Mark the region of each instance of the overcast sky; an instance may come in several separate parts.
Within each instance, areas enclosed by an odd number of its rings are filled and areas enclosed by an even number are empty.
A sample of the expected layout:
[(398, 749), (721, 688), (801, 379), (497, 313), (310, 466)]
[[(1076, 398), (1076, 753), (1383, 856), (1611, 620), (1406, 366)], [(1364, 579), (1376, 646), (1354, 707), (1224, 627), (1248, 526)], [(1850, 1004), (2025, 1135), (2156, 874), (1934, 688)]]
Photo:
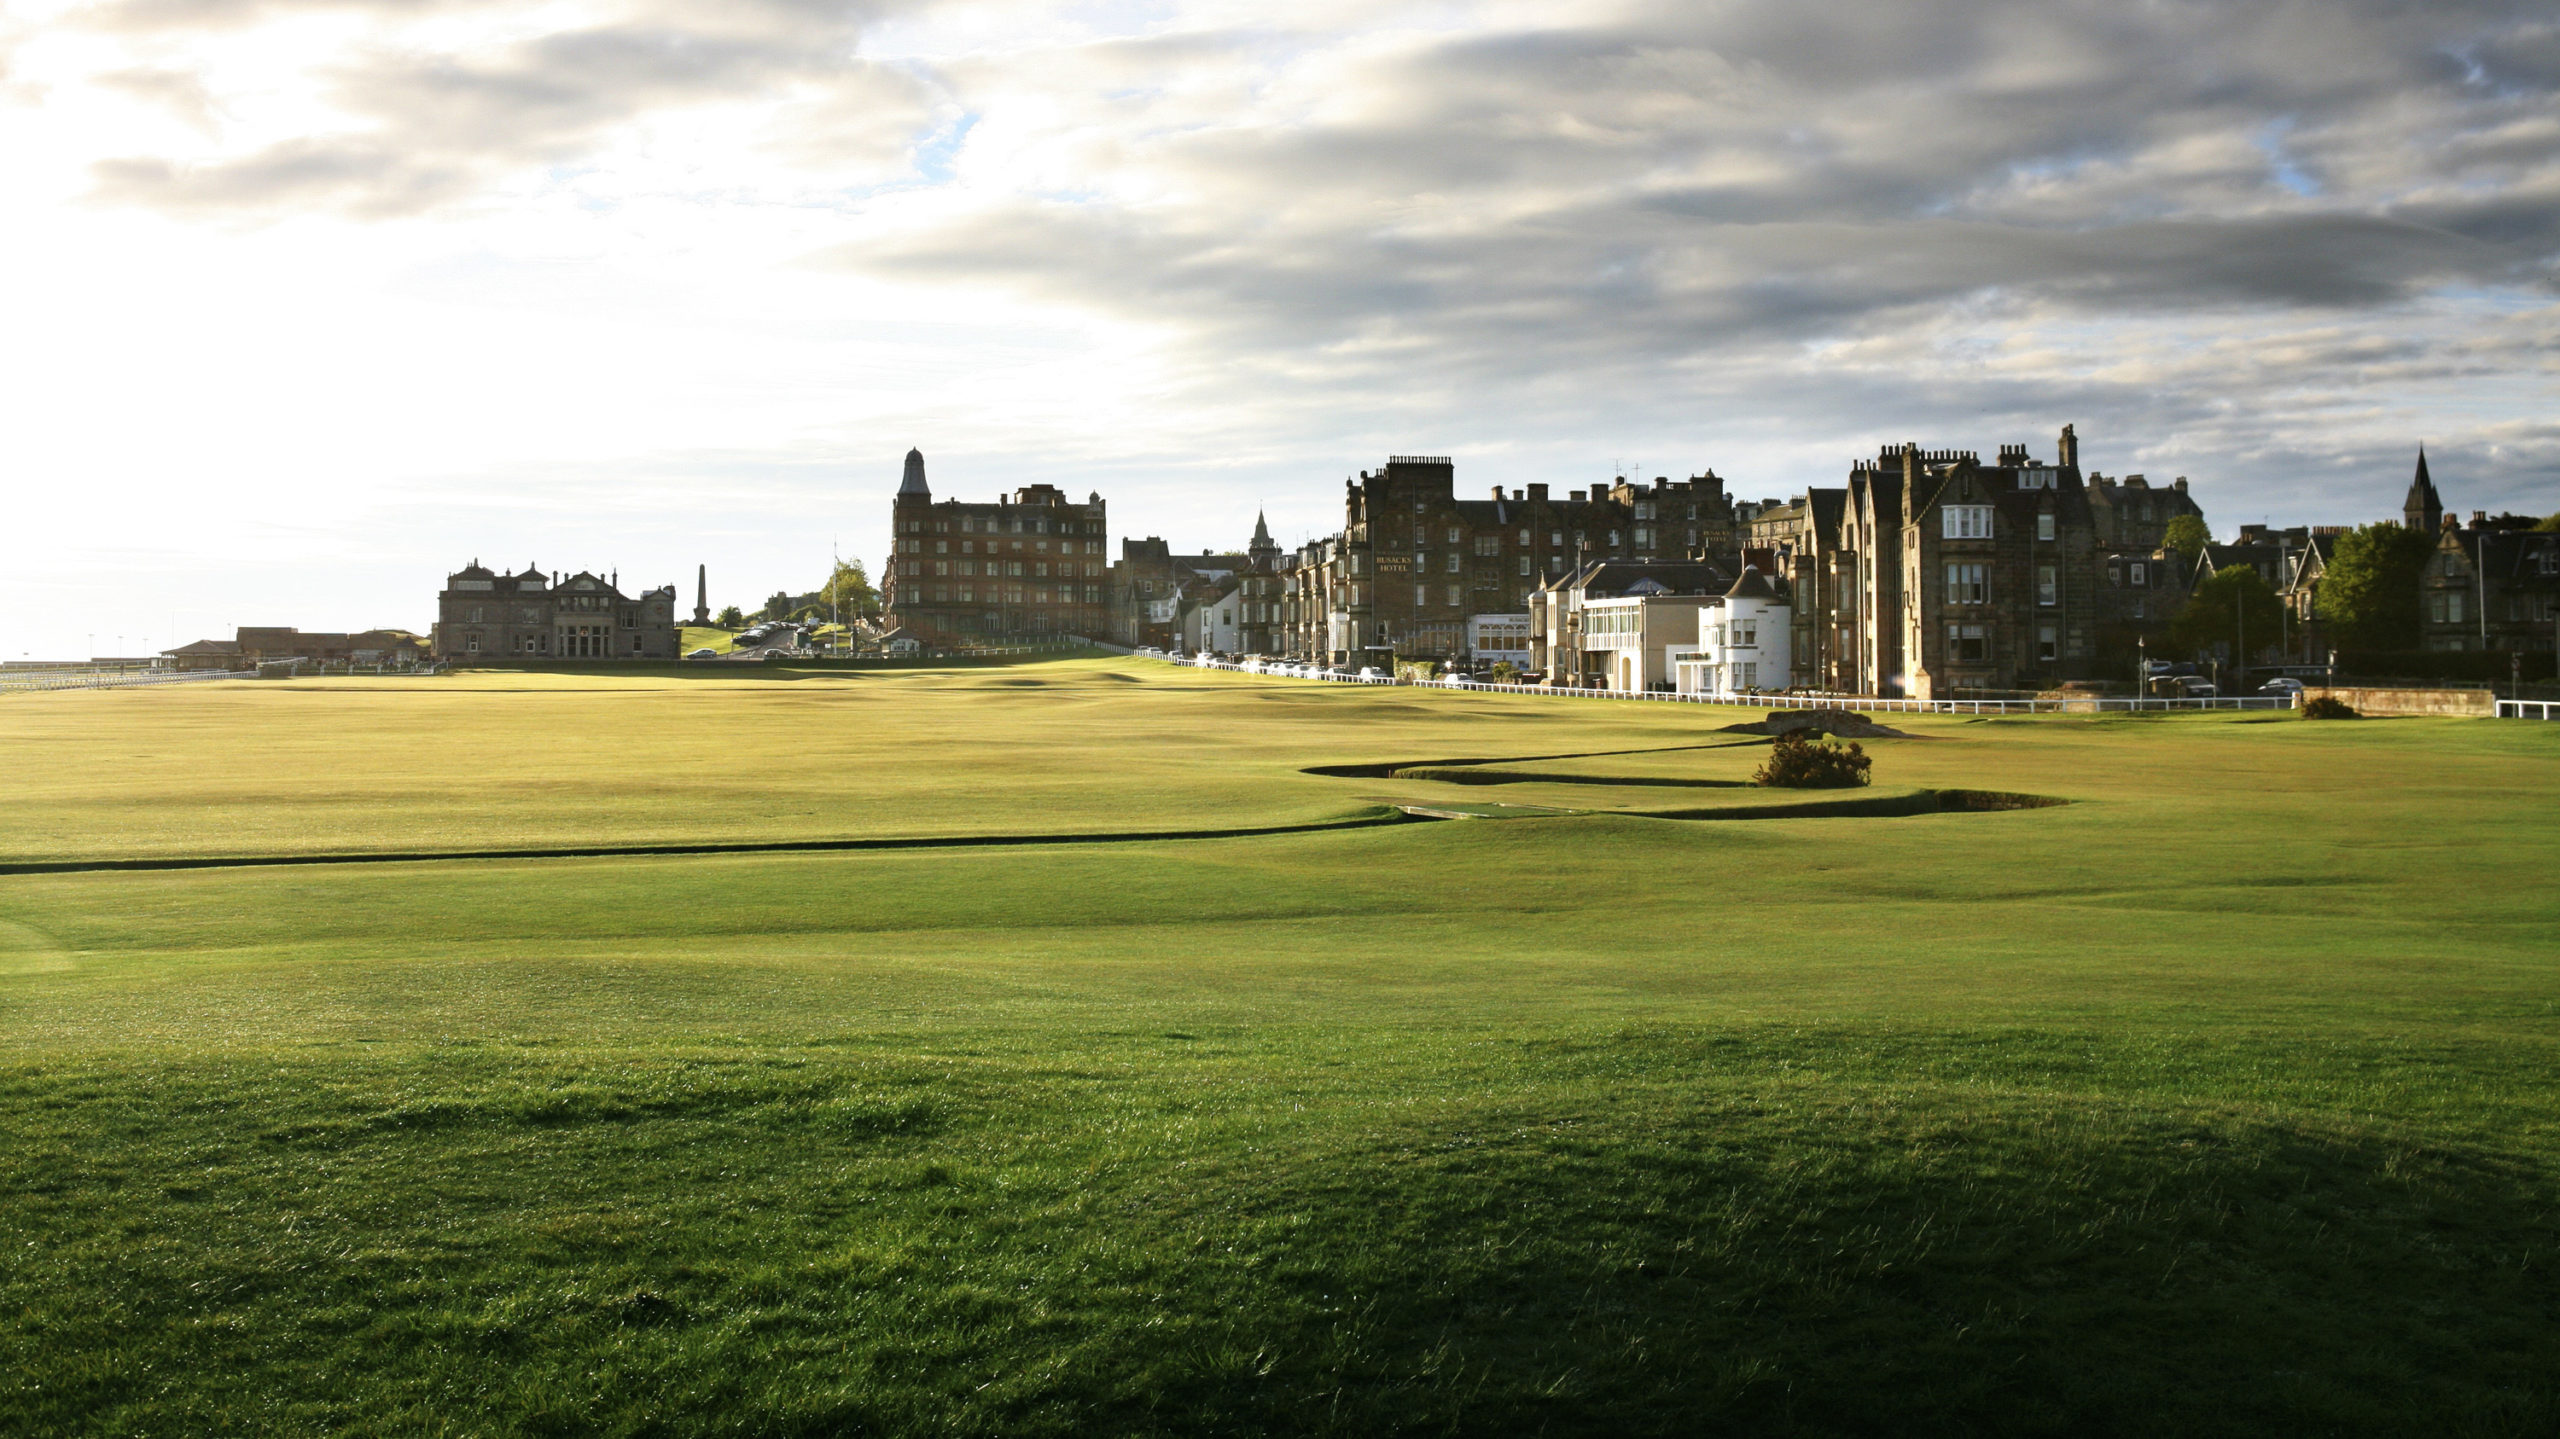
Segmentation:
[(1117, 532), (1231, 548), (1263, 507), (1284, 544), (1337, 526), (1343, 478), (1395, 452), (1453, 455), (1461, 489), (1716, 470), (1747, 498), (1831, 485), (1883, 443), (2036, 451), (2074, 422), (2086, 468), (2189, 478), (2211, 521), (2356, 522), (2395, 513), (2421, 439), (2450, 508), (2560, 510), (2560, 29), (2543, 3), (1744, 3), (830, 4), (809, 0), (129, 0), (95, 5), (0, 0), (0, 252), (8, 278), (0, 381), (0, 471), (10, 488), (0, 654), (148, 651), (248, 624), (425, 629), (444, 573), (469, 561), (619, 571), (627, 589), (711, 573), (714, 607), (820, 581), (832, 543), (877, 568), (904, 451), (922, 447), (937, 493), (977, 498), (1040, 480), (1106, 494)]

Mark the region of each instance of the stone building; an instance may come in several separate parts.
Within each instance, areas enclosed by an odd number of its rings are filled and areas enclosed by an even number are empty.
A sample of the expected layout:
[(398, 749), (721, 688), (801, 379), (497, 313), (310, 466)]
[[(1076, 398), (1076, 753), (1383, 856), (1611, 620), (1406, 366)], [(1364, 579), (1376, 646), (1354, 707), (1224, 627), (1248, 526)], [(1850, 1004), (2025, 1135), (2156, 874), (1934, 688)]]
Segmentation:
[(893, 507), (893, 549), (882, 584), (886, 626), (902, 628), (928, 645), (1072, 635), (1099, 637), (1112, 633), (1106, 507), (1098, 492), (1079, 505), (1054, 486), (1035, 483), (989, 504), (933, 500), (920, 451), (910, 450)]
[(2168, 523), (2181, 514), (2202, 518), (2201, 508), (2189, 494), (2187, 477), (2179, 476), (2165, 489), (2154, 489), (2143, 475), (2135, 474), (2116, 479), (2092, 471), (2086, 478), (2085, 491), (2098, 547), (2102, 552), (2117, 554), (2150, 552), (2165, 545)]
[(1122, 541), (1121, 556), (1109, 569), (1113, 638), (1123, 644), (1243, 653), (1277, 654), (1282, 646), (1281, 621), (1285, 584), (1282, 552), (1270, 535), (1265, 516), (1258, 514), (1253, 537), (1243, 552), (1176, 555), (1161, 537)]
[(1345, 482), (1345, 526), (1335, 535), (1303, 546), (1282, 568), (1286, 576), (1281, 645), (1288, 653), (1339, 663), (1382, 663), (1391, 657), (1456, 659), (1468, 654), (1469, 621), (1475, 616), (1524, 612), (1543, 581), (1601, 559), (1673, 559), (1732, 550), (1739, 536), (1736, 507), (1713, 471), (1680, 482), (1658, 477), (1648, 485), (1626, 479), (1552, 496), (1546, 484), (1492, 490), (1486, 499), (1460, 499), (1455, 492), (1453, 463), (1445, 457), (1393, 456), (1382, 469)]
[(1949, 697), (1966, 690), (2041, 688), (2066, 679), (2091, 678), (2096, 655), (2095, 533), (2077, 463), (2076, 438), (2066, 426), (2056, 462), (2031, 461), (2023, 445), (2003, 447), (1995, 465), (1983, 466), (1971, 455), (1908, 471), (1901, 551), (1904, 598), (1902, 650), (1904, 692), (1919, 698)]
[(680, 654), (675, 614), (676, 588), (672, 583), (630, 597), (619, 592), (617, 578), (582, 571), (564, 579), (532, 566), (519, 574), (503, 574), (474, 563), (450, 576), (438, 599), (438, 619), (432, 635), (433, 652), (439, 660), (514, 659), (674, 660)]
[(1763, 583), (1775, 582), (1791, 599), (1787, 619), (1790, 629), (1782, 644), (1798, 684), (1836, 693), (1858, 688), (1852, 626), (1857, 579), (1856, 554), (1846, 541), (1850, 489), (1814, 487), (1781, 505), (1761, 507), (1745, 526), (1749, 551), (1766, 562), (1760, 573)]
[[(2092, 674), (2097, 656), (2097, 535), (2078, 466), (2076, 434), (2066, 425), (2053, 461), (2033, 460), (2023, 445), (2004, 446), (1989, 466), (1973, 451), (1889, 447), (1853, 467), (1840, 519), (1842, 557), (1821, 567), (1832, 589), (1818, 606), (1797, 593), (1794, 609), (1818, 611), (1811, 627), (1796, 621), (1798, 634), (1831, 635), (1835, 658), (1796, 657), (1799, 672), (1818, 662), (1827, 685), (1869, 694), (1943, 698), (1959, 690), (2035, 688)], [(1832, 675), (1857, 682), (1834, 686)]]
[(2560, 642), (2560, 534), (2499, 525), (2483, 512), (2474, 512), (2468, 526), (2459, 525), (2451, 515), (2441, 516), (2437, 548), (2422, 570), (2420, 606), (2421, 648), (2440, 652), (2495, 651), (2550, 654)]
[(171, 668), (190, 671), (211, 670), (230, 671), (251, 669), (263, 662), (297, 659), (324, 665), (378, 666), (414, 664), (427, 656), (428, 645), (417, 636), (400, 630), (378, 629), (359, 632), (304, 632), (292, 627), (240, 627), (232, 640), (202, 640), (160, 652)]

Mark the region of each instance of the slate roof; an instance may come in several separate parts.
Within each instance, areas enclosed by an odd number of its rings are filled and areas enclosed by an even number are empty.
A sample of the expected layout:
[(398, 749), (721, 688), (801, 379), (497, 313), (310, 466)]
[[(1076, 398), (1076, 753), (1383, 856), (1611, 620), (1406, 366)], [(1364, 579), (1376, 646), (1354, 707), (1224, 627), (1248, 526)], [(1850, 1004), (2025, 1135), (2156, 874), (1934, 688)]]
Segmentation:
[(1779, 597), (1768, 581), (1756, 567), (1745, 565), (1741, 575), (1725, 593), (1725, 598), (1746, 598), (1775, 601)]

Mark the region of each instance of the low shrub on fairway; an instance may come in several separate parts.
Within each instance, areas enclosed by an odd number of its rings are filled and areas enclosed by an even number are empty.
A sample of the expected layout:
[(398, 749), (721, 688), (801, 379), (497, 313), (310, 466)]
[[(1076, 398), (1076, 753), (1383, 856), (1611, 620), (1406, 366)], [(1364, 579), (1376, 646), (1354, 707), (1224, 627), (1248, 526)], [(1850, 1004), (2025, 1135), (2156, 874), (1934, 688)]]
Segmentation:
[(2322, 695), (2309, 698), (2301, 705), (2300, 714), (2303, 719), (2319, 720), (2360, 718), (2359, 712), (2347, 703), (2333, 696)]
[(1857, 743), (1808, 738), (1806, 731), (1795, 731), (1780, 736), (1775, 742), (1769, 760), (1753, 775), (1754, 783), (1764, 787), (1810, 788), (1843, 788), (1864, 786), (1871, 782), (1871, 760)]

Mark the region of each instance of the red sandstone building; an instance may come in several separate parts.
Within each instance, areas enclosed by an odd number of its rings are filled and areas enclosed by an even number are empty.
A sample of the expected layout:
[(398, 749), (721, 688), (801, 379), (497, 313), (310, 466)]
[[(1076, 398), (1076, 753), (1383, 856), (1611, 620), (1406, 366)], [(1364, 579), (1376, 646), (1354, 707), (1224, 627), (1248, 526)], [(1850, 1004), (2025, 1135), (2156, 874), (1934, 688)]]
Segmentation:
[(1067, 635), (1102, 636), (1111, 632), (1105, 501), (1096, 493), (1077, 505), (1053, 485), (1030, 485), (987, 505), (933, 500), (920, 451), (910, 450), (893, 508), (894, 551), (883, 573), (887, 622), (932, 645)]

